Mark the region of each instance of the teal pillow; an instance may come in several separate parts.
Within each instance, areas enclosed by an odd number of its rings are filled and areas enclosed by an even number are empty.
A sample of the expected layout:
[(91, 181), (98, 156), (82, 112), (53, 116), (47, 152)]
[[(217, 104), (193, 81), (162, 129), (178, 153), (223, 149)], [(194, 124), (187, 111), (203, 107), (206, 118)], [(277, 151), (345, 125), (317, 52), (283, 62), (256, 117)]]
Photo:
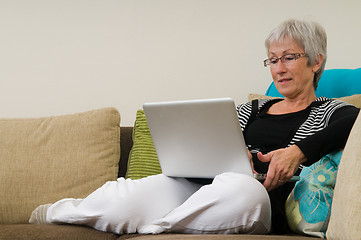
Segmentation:
[(289, 225), (294, 232), (324, 238), (325, 236), (331, 213), (331, 208), (333, 195), (339, 163), (342, 155), (342, 151), (338, 151), (325, 156), (309, 167), (305, 167), (300, 174), (300, 180), (296, 183), (294, 188), (287, 200), (285, 206), (287, 218)]
[[(361, 67), (356, 69), (333, 69), (325, 70), (322, 75), (315, 93), (317, 97), (323, 96), (329, 98), (338, 98), (357, 94), (361, 94)], [(268, 89), (266, 93), (267, 96), (279, 97), (283, 97), (278, 91), (275, 86), (273, 82), (272, 82)]]

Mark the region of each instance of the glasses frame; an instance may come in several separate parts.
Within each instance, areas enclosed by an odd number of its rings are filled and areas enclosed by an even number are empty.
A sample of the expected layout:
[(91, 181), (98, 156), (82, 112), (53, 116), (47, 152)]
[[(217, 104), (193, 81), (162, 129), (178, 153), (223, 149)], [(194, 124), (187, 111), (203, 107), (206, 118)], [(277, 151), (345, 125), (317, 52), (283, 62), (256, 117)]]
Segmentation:
[[(290, 55), (294, 56), (295, 60), (294, 58), (295, 61), (302, 57), (307, 57), (309, 56), (305, 53), (289, 53), (287, 54), (286, 54), (278, 58), (276, 57), (270, 59), (270, 58), (267, 59), (263, 61), (264, 65), (264, 67), (267, 67), (272, 65), (276, 65), (279, 61), (280, 59), (283, 64), (284, 62), (285, 57)], [(274, 60), (276, 60), (276, 63), (271, 63), (271, 59)]]

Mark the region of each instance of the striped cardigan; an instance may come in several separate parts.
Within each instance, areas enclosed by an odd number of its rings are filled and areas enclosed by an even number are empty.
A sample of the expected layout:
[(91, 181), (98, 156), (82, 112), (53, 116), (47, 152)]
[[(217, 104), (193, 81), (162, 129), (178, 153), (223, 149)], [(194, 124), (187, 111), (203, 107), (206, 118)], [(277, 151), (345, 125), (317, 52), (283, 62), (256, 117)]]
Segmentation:
[[(336, 110), (345, 106), (350, 106), (350, 104), (334, 99), (329, 99), (325, 97), (319, 97), (310, 105), (311, 107), (309, 115), (306, 119), (300, 126), (293, 137), (290, 140), (287, 146), (290, 146), (324, 129), (328, 126), (330, 119), (332, 115)], [(240, 125), (243, 131), (244, 131), (249, 121), (252, 114), (252, 101), (247, 103), (238, 105), (236, 108)], [(259, 99), (257, 109), (253, 109), (253, 111), (259, 113), (262, 109), (265, 104), (271, 101), (278, 101), (280, 100), (268, 99)], [(247, 145), (252, 154), (258, 152), (258, 149), (253, 149), (251, 145)]]

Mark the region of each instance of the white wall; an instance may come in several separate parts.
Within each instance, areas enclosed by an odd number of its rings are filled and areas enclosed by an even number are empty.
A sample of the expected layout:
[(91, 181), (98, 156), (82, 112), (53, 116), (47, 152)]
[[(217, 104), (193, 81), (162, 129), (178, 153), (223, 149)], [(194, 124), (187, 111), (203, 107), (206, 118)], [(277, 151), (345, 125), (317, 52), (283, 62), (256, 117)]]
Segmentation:
[(222, 97), (233, 97), (237, 103), (246, 101), (248, 93), (264, 93), (271, 80), (268, 70), (263, 67), (262, 62), (266, 57), (264, 40), (271, 29), (287, 18), (311, 19), (319, 22), (325, 27), (329, 38), (328, 44), (329, 58), (326, 68), (354, 68), (361, 67), (361, 13), (361, 1), (300, 0), (245, 1), (235, 0), (21, 0), (0, 0), (0, 117), (35, 117), (73, 113), (109, 106), (117, 107), (122, 116), (122, 125), (127, 126), (133, 125), (136, 111), (147, 101), (154, 101)]

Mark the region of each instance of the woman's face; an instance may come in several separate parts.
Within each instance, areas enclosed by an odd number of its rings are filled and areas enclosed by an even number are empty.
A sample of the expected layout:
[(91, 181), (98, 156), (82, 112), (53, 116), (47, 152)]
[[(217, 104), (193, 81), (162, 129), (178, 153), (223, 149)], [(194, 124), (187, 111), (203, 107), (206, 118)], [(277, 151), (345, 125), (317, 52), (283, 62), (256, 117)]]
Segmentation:
[[(296, 60), (290, 61), (284, 61), (278, 60), (278, 62), (270, 66), (271, 73), (276, 87), (281, 94), (287, 98), (292, 98), (314, 96), (314, 91), (313, 82), (314, 74), (318, 69), (321, 66), (317, 64), (310, 66), (308, 64), (308, 58), (303, 56)], [(270, 44), (268, 56), (269, 59), (275, 58), (279, 58), (287, 54), (298, 53), (305, 53), (303, 48), (295, 41), (289, 38), (285, 38), (283, 41), (277, 42), (273, 42)]]

